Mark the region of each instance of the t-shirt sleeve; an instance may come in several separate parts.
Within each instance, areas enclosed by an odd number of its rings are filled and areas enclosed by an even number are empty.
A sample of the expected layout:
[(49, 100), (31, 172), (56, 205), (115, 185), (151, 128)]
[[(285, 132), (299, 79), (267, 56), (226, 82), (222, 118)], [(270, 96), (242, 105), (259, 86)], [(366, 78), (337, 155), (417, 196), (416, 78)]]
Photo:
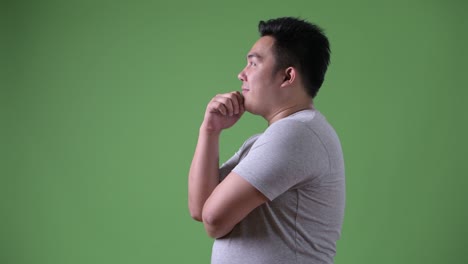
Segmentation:
[(236, 152), (233, 156), (224, 163), (223, 163), (219, 169), (219, 181), (221, 182), (233, 169), (239, 162), (239, 152)]
[(248, 154), (239, 163), (233, 170), (266, 196), (270, 200), (272, 200), (295, 186), (313, 181), (314, 177), (318, 176), (315, 172), (322, 171), (324, 164), (328, 164), (326, 151), (318, 138), (313, 131), (300, 121), (292, 120), (280, 120), (269, 127), (262, 136), (258, 138)]
[(219, 181), (221, 182), (238, 164), (242, 158), (246, 156), (251, 147), (255, 141), (260, 135), (261, 134), (256, 134), (246, 140), (235, 154), (225, 162), (223, 163), (219, 169)]

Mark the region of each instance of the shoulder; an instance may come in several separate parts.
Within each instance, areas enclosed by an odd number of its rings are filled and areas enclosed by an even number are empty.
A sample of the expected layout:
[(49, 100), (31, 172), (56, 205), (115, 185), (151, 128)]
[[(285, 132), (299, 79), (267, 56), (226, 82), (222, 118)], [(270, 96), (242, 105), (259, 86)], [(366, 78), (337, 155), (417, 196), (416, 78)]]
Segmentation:
[(317, 110), (306, 110), (294, 114), (280, 120), (271, 125), (264, 134), (275, 135), (288, 138), (299, 137), (299, 138), (303, 137), (316, 138), (325, 141), (334, 141), (338, 139), (335, 131), (324, 115), (323, 115)]
[(268, 127), (264, 133), (263, 137), (267, 138), (272, 137), (276, 139), (289, 139), (291, 140), (298, 139), (309, 136), (313, 136), (314, 132), (313, 130), (314, 122), (314, 111), (312, 114), (308, 113), (300, 113), (292, 115), (277, 121)]
[(279, 148), (292, 149), (307, 149), (312, 147), (318, 151), (317, 147), (322, 148), (326, 148), (327, 145), (331, 144), (333, 145), (338, 143), (339, 141), (334, 130), (323, 115), (317, 110), (304, 110), (277, 121), (269, 126), (262, 135), (258, 139), (253, 146), (253, 148), (259, 147), (265, 144), (271, 144), (275, 145)]

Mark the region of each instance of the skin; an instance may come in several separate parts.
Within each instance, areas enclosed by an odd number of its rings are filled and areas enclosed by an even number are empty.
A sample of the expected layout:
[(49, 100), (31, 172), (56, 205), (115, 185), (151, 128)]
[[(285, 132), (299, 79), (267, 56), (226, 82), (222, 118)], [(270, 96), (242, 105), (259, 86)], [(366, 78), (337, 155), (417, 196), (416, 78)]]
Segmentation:
[(247, 65), (237, 76), (242, 83), (242, 92), (232, 92), (216, 95), (207, 105), (203, 121), (200, 127), (198, 140), (188, 177), (188, 185), (189, 211), (194, 219), (203, 223), (208, 235), (214, 238), (219, 238), (226, 235), (243, 219), (253, 210), (264, 203), (268, 202), (267, 198), (253, 186), (233, 171), (220, 184), (219, 179), (219, 139), (222, 131), (231, 127), (241, 118), (245, 111), (261, 116), (267, 121), (269, 125), (298, 111), (311, 108), (312, 100), (305, 91), (296, 68), (290, 67), (275, 71), (275, 57), (273, 51), (275, 40), (269, 36), (260, 38), (253, 46), (247, 55)]

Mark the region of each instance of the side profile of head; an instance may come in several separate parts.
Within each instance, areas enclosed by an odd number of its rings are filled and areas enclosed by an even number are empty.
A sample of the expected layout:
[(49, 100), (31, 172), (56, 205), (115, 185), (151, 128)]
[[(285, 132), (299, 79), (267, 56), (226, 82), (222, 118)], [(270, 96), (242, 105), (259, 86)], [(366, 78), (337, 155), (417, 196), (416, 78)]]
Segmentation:
[(282, 70), (288, 67), (293, 67), (297, 69), (307, 94), (314, 98), (317, 94), (324, 80), (326, 71), (330, 61), (330, 51), (329, 42), (322, 29), (316, 25), (298, 18), (288, 17), (281, 17), (264, 21), (260, 21), (258, 27), (259, 32), (262, 37), (269, 36), (274, 38), (273, 52), (276, 59), (275, 70)]

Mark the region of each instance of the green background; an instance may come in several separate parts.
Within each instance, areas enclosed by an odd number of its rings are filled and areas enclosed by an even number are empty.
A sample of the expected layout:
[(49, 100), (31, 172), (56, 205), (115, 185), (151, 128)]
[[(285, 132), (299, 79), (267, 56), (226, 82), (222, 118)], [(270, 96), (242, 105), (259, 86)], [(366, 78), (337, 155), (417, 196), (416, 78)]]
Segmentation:
[[(467, 100), (467, 3), (460, 0), (420, 1), (214, 1), (20, 1), (1, 1), (1, 91), (0, 264), (135, 263), (209, 263), (212, 241), (205, 233), (201, 224), (192, 220), (187, 209), (187, 175), (205, 105), (214, 94), (241, 89), (237, 74), (245, 64), (245, 55), (258, 37), (256, 26), (259, 20), (282, 16), (301, 16), (325, 28), (332, 45), (332, 62), (324, 85), (316, 100), (316, 105), (335, 127), (342, 140), (347, 170), (347, 206), (342, 235), (335, 263), (468, 263), (468, 256), (464, 251), (468, 234), (467, 186), (467, 115), (463, 103)], [(247, 114), (237, 125), (222, 135), (221, 161), (227, 159), (249, 135), (263, 131), (267, 125), (261, 118)]]

